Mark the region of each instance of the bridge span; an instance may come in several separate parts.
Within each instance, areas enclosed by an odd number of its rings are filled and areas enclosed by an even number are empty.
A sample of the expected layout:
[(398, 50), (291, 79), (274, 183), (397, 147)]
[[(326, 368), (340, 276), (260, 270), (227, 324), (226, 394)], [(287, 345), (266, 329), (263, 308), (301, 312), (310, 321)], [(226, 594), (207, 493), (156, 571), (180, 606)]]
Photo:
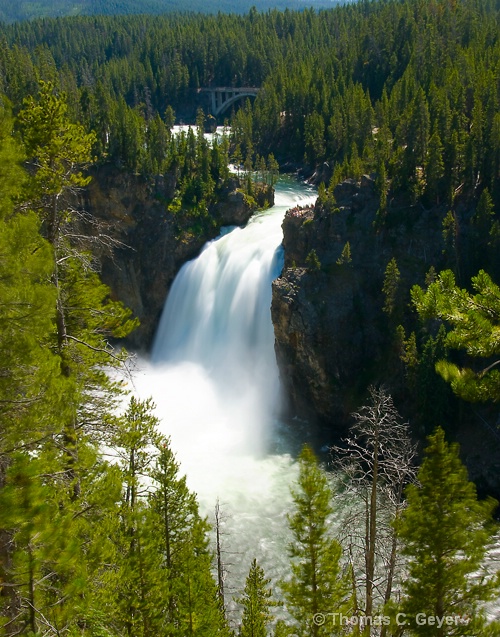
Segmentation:
[(232, 87), (214, 87), (212, 88), (200, 88), (198, 92), (207, 93), (210, 99), (210, 113), (216, 117), (228, 109), (232, 104), (241, 99), (247, 97), (255, 97), (261, 88), (247, 87), (242, 87), (238, 88)]

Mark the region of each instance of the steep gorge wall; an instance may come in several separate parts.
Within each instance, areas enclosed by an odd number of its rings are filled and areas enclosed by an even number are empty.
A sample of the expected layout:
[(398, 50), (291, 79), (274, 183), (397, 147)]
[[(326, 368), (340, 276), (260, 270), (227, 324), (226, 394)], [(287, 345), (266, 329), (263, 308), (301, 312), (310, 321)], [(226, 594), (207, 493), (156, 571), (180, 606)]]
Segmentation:
[[(365, 176), (360, 184), (350, 179), (336, 187), (335, 194), (336, 203), (334, 208), (316, 203), (314, 208), (288, 211), (283, 226), (284, 232), (285, 266), (281, 277), (274, 283), (272, 311), (276, 334), (276, 350), (293, 408), (302, 417), (328, 425), (335, 423), (341, 429), (362, 393), (366, 382), (376, 376), (375, 369), (383, 364), (388, 344), (387, 318), (382, 310), (384, 300), (382, 290), (385, 269), (391, 257), (396, 257), (401, 268), (412, 270), (422, 282), (429, 265), (439, 259), (439, 237), (432, 236), (427, 215), (410, 207), (404, 212), (407, 223), (377, 230), (374, 225), (379, 202), (373, 181)], [(307, 256), (314, 249), (321, 267), (317, 269), (306, 265)], [(350, 246), (351, 262), (337, 263), (347, 242)]]
[[(110, 288), (113, 297), (122, 301), (140, 321), (140, 326), (128, 338), (126, 344), (129, 348), (145, 352), (149, 350), (168, 292), (175, 276), (185, 262), (195, 257), (207, 241), (216, 237), (222, 225), (244, 225), (255, 210), (251, 203), (238, 188), (240, 183), (234, 178), (221, 189), (218, 200), (210, 212), (210, 218), (193, 229), (189, 221), (168, 211), (165, 202), (174, 197), (176, 184), (174, 176), (168, 174), (155, 180), (150, 180), (124, 172), (109, 166), (102, 166), (94, 169), (91, 181), (84, 194), (84, 208), (102, 223), (102, 232), (111, 238), (111, 247), (106, 249), (97, 241), (95, 253), (100, 262), (101, 277)], [(270, 187), (258, 195), (259, 205), (273, 204), (273, 192)]]
[[(411, 307), (409, 289), (413, 283), (423, 285), (431, 264), (438, 271), (449, 266), (450, 257), (445, 254), (442, 226), (448, 208), (440, 205), (427, 210), (402, 199), (392, 202), (383, 221), (377, 218), (379, 200), (373, 180), (365, 175), (359, 183), (349, 179), (335, 188), (335, 204), (322, 204), (288, 211), (283, 222), (285, 263), (281, 276), (273, 283), (272, 314), (275, 332), (275, 348), (285, 394), (288, 398), (289, 417), (307, 421), (319, 444), (330, 444), (344, 434), (351, 421), (350, 414), (364, 404), (368, 385), (383, 383), (394, 396), (397, 406), (413, 427), (414, 434), (422, 440), (438, 424), (444, 426), (462, 445), (464, 457), (472, 476), (489, 492), (500, 493), (500, 436), (488, 431), (475, 407), (457, 401), (445, 385), (443, 393), (450, 406), (445, 420), (422, 423), (419, 410), (422, 388), (416, 387), (410, 396), (405, 370), (395, 338), (397, 324), (411, 325), (419, 337), (423, 329)], [(387, 264), (394, 257), (401, 273), (398, 306), (392, 317), (383, 311), (385, 297), (382, 291)], [(341, 255), (348, 241), (352, 260), (341, 263)], [(465, 229), (462, 238), (462, 251), (466, 258), (468, 240)], [(463, 221), (471, 213), (465, 205), (459, 212)], [(437, 375), (430, 383), (445, 384)], [(316, 253), (317, 261), (309, 256), (312, 250)], [(490, 413), (488, 419), (497, 417)]]

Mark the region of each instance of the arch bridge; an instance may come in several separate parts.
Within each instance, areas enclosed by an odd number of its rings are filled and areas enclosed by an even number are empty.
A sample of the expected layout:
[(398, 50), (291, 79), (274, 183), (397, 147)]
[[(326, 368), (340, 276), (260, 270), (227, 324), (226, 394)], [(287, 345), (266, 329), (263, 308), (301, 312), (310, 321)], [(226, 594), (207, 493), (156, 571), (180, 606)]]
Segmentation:
[(255, 97), (260, 89), (251, 87), (242, 87), (238, 88), (230, 87), (215, 87), (211, 88), (202, 88), (198, 91), (209, 95), (209, 104), (210, 114), (216, 117), (228, 109), (232, 104), (241, 99), (247, 97)]

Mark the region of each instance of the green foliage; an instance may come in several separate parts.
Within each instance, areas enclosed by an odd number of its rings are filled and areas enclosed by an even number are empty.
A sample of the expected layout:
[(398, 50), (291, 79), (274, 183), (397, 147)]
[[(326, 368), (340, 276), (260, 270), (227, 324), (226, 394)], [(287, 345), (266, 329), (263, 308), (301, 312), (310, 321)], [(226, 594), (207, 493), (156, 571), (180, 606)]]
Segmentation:
[(55, 626), (60, 627), (68, 620), (66, 600), (75, 605), (77, 596), (83, 592), (86, 582), (82, 569), (81, 550), (77, 537), (71, 537), (71, 513), (59, 507), (53, 485), (48, 485), (39, 477), (43, 470), (43, 463), (32, 460), (26, 454), (13, 457), (6, 478), (6, 483), (1, 492), (1, 509), (0, 529), (11, 529), (13, 541), (16, 547), (8, 572), (10, 584), (16, 586), (20, 599), (19, 612), (34, 633), (39, 629), (41, 614)]
[(448, 422), (453, 423), (453, 414), (451, 410), (451, 391), (443, 379), (436, 371), (436, 364), (448, 354), (448, 350), (446, 346), (446, 330), (442, 324), (435, 337), (429, 336), (421, 346), (421, 352), (416, 370), (416, 387), (418, 416), (417, 420), (423, 433), (431, 433), (434, 422)]
[(85, 229), (92, 220), (77, 203), (77, 192), (89, 182), (82, 170), (90, 160), (94, 136), (85, 132), (82, 126), (70, 123), (64, 96), (56, 95), (52, 84), (41, 82), (38, 98), (27, 98), (18, 119), (25, 150), (31, 166), (31, 176), (23, 193), (26, 208), (36, 211), (41, 225), (41, 231), (49, 244), (51, 256), (50, 282), (53, 293), (53, 304), (50, 311), (51, 327), (46, 336), (45, 345), (59, 365), (51, 380), (57, 382), (58, 402), (51, 401), (49, 414), (61, 453), (60, 459), (66, 487), (74, 500), (81, 496), (83, 467), (80, 460), (89, 444), (103, 440), (103, 422), (113, 422), (111, 411), (121, 390), (120, 383), (109, 376), (109, 368), (122, 366), (129, 355), (124, 351), (117, 351), (109, 344), (108, 337), (120, 338), (128, 334), (138, 323), (130, 318), (130, 311), (109, 298), (109, 289), (103, 285), (93, 267), (93, 257), (89, 251), (94, 237), (85, 235)]
[(439, 135), (436, 131), (431, 137), (429, 141), (425, 166), (425, 172), (426, 186), (425, 191), (426, 195), (431, 202), (439, 202), (439, 198), (441, 191), (441, 181), (444, 174), (443, 147)]
[[(39, 95), (37, 100), (30, 96), (24, 100), (24, 107), (17, 117), (28, 159), (36, 158), (36, 169), (35, 179), (30, 182), (37, 188), (35, 195), (38, 199), (60, 193), (65, 189), (81, 187), (88, 184), (89, 178), (85, 177), (80, 169), (91, 161), (91, 150), (96, 137), (92, 134), (86, 134), (82, 126), (70, 123), (67, 114), (67, 103), (64, 95), (58, 97), (54, 92), (53, 83), (41, 81)], [(48, 232), (50, 238), (56, 232), (55, 228)], [(49, 225), (53, 221), (46, 219)]]
[(385, 298), (383, 308), (383, 311), (392, 316), (395, 311), (397, 306), (397, 299), (399, 291), (401, 275), (395, 258), (393, 257), (389, 262), (386, 268), (382, 290)]
[(329, 519), (333, 512), (331, 504), (332, 494), (326, 474), (319, 466), (313, 452), (308, 446), (304, 446), (299, 458), (299, 476), (296, 489), (292, 490), (294, 510), (288, 517), (289, 525), (295, 540), (289, 545), (289, 553), (292, 560), (292, 578), (281, 583), (287, 607), (296, 621), (295, 630), (296, 635), (319, 637), (323, 635), (340, 634), (341, 628), (327, 623), (320, 625), (313, 620), (316, 613), (342, 612), (347, 615), (350, 609), (350, 579), (348, 574), (343, 574), (341, 563), (341, 547), (337, 540), (333, 539), (329, 530)]
[(412, 300), (422, 319), (440, 318), (449, 328), (445, 341), (448, 348), (463, 350), (473, 359), (486, 359), (486, 363), (482, 370), (477, 371), (467, 364), (462, 366), (443, 360), (437, 363), (436, 368), (439, 373), (458, 395), (467, 400), (475, 402), (489, 400), (497, 402), (500, 398), (500, 373), (496, 368), (496, 361), (499, 351), (496, 333), (498, 329), (500, 306), (500, 289), (483, 270), (471, 279), (475, 295), (456, 286), (454, 274), (450, 271), (443, 271), (425, 292), (416, 285), (412, 290)]
[[(321, 188), (320, 199), (333, 206), (333, 190), (344, 178), (375, 172), (381, 233), (390, 228), (392, 196), (404, 193), (407, 200), (450, 204), (442, 227), (446, 255), (459, 276), (463, 236), (474, 236), (476, 268), (482, 267), (485, 253), (492, 259), (500, 231), (494, 212), (500, 201), (500, 119), (498, 111), (498, 8), (491, 4), (405, 1), (356, 4), (317, 14), (312, 10), (208, 16), (195, 15), (74, 18), (0, 27), (0, 205), (0, 613), (5, 634), (37, 633), (111, 635), (228, 635), (212, 574), (206, 524), (165, 439), (159, 436), (150, 404), (133, 401), (122, 419), (112, 410), (119, 388), (105, 370), (122, 364), (127, 355), (112, 348), (108, 339), (124, 337), (134, 325), (127, 310), (110, 298), (97, 273), (91, 245), (105, 236), (81, 207), (80, 192), (88, 183), (86, 168), (96, 160), (157, 181), (159, 197), (174, 214), (178, 237), (213, 227), (212, 206), (227, 183), (229, 150), (238, 165), (245, 159), (249, 194), (257, 177), (273, 185), (281, 162), (327, 163), (334, 171), (328, 189)], [(498, 288), (482, 270), (473, 280), (474, 294), (457, 288), (452, 273), (429, 274), (427, 292), (415, 289), (412, 296), (423, 317), (443, 320), (450, 331), (430, 337), (398, 330), (399, 351), (415, 391), (422, 429), (444, 418), (447, 398), (436, 380), (435, 365), (455, 347), (467, 355), (436, 367), (457, 393), (470, 400), (499, 399), (500, 379), (497, 372)], [(448, 448), (435, 437), (431, 455), (443, 459), (422, 469), (421, 490), (410, 490), (408, 515), (401, 528), (416, 579), (408, 579), (406, 604), (435, 603), (436, 563), (445, 564), (443, 581), (468, 613), (464, 590), (473, 604), (485, 596), (480, 587), (467, 588), (470, 568), (479, 561), (483, 518)], [(340, 546), (329, 536), (330, 494), (327, 481), (308, 449), (303, 451), (290, 524), (294, 535), (292, 577), (283, 587), (300, 635), (322, 635), (333, 627), (313, 624), (313, 612), (349, 611), (349, 585), (340, 568)], [(173, 136), (174, 112), (187, 113), (194, 89), (209, 85), (262, 87), (255, 100), (234, 111), (231, 133), (209, 145), (202, 136), (200, 112), (197, 129)], [(395, 325), (402, 305), (399, 268), (394, 260), (389, 263), (384, 284), (385, 310)], [(456, 201), (474, 201), (481, 194), (468, 230)], [(440, 540), (465, 559), (446, 562), (438, 550)], [(114, 448), (121, 462), (109, 467), (97, 450)], [(253, 565), (253, 588), (269, 592), (264, 575)], [(322, 269), (315, 249), (305, 263), (312, 273)], [(431, 567), (419, 545), (427, 538), (433, 548)], [(160, 185), (167, 172), (172, 198), (167, 200)], [(347, 241), (339, 261), (350, 262), (350, 245)], [(278, 622), (275, 635), (290, 634), (291, 628)], [(14, 133), (8, 102), (18, 116)], [(257, 618), (257, 630), (263, 634), (264, 617)], [(244, 631), (254, 625), (247, 611)], [(464, 498), (454, 489), (453, 474)], [(30, 11), (45, 11), (42, 2)]]
[(304, 127), (304, 139), (306, 151), (306, 155), (309, 163), (319, 162), (323, 159), (325, 151), (325, 126), (323, 118), (319, 113), (314, 111), (306, 116)]
[(222, 634), (226, 630), (224, 618), (218, 603), (217, 588), (211, 573), (212, 556), (208, 548), (207, 534), (209, 527), (205, 519), (200, 518), (196, 496), (188, 490), (185, 477), (179, 477), (179, 466), (170, 448), (168, 440), (159, 439), (156, 444), (157, 456), (155, 465), (150, 474), (154, 482), (154, 489), (149, 498), (150, 507), (155, 520), (158, 549), (163, 558), (169, 587), (162, 612), (171, 627), (172, 635), (187, 635)]
[(291, 637), (294, 633), (294, 629), (286, 624), (283, 620), (279, 620), (276, 624), (274, 632), (272, 637)]
[(268, 183), (270, 186), (274, 186), (279, 175), (279, 165), (277, 161), (271, 152), (268, 157), (267, 164), (267, 171), (269, 176)]
[(352, 261), (351, 250), (349, 241), (347, 241), (344, 246), (341, 253), (340, 257), (336, 260), (337, 265), (350, 264)]
[(49, 282), (52, 265), (50, 246), (39, 234), (39, 218), (33, 212), (14, 212), (13, 202), (18, 198), (27, 178), (21, 167), (22, 155), (12, 136), (12, 123), (7, 109), (3, 107), (0, 112), (0, 347), (0, 416), (2, 423), (2, 435), (0, 439), (0, 458), (5, 450), (23, 444), (29, 444), (53, 431), (56, 424), (46, 417), (47, 403), (52, 401), (56, 406), (60, 398), (58, 386), (59, 362), (46, 347), (52, 328), (52, 312), (55, 302), (55, 292)]
[[(190, 90), (205, 86), (262, 86), (254, 104), (248, 102), (234, 113), (233, 138), (245, 155), (272, 152), (293, 161), (302, 161), (305, 152), (312, 166), (324, 161), (351, 171), (351, 177), (384, 169), (390, 187), (435, 201), (439, 198), (453, 199), (457, 191), (488, 187), (494, 200), (498, 202), (498, 170), (500, 159), (500, 125), (494, 83), (499, 51), (491, 35), (497, 26), (497, 8), (488, 3), (480, 12), (474, 2), (418, 6), (414, 0), (401, 3), (375, 3), (369, 7), (353, 5), (317, 14), (312, 10), (281, 14), (275, 11), (238, 16), (101, 16), (23, 24), (3, 28), (6, 37), (0, 57), (4, 90), (15, 103), (33, 91), (37, 76), (57, 82), (71, 97), (75, 117), (97, 132), (100, 157), (122, 155), (128, 165), (145, 163), (139, 170), (156, 170), (148, 155), (156, 144), (148, 131), (157, 113), (170, 129), (172, 108), (184, 111), (191, 100)], [(386, 202), (380, 191), (382, 213)], [(231, 41), (231, 56), (225, 46)]]
[(110, 555), (110, 567), (104, 572), (101, 584), (102, 598), (96, 607), (104, 610), (108, 617), (104, 625), (117, 627), (125, 633), (144, 637), (163, 634), (175, 636), (196, 635), (226, 635), (227, 629), (218, 601), (216, 585), (211, 573), (212, 556), (208, 548), (208, 524), (199, 514), (196, 496), (188, 490), (185, 477), (179, 476), (179, 466), (170, 448), (169, 441), (158, 433), (158, 419), (152, 414), (153, 406), (150, 400), (142, 402), (132, 398), (111, 443), (117, 454), (123, 483), (123, 493), (118, 509), (109, 518), (108, 536), (111, 540)]
[[(499, 51), (492, 33), (497, 29), (498, 8), (489, 2), (480, 11), (473, 0), (450, 5), (440, 1), (423, 7), (414, 0), (341, 7), (328, 11), (251, 12), (247, 15), (99, 16), (37, 22), (1, 27), (5, 37), (0, 47), (0, 87), (18, 107), (24, 97), (34, 92), (38, 76), (67, 91), (71, 116), (96, 132), (95, 152), (100, 160), (111, 159), (130, 170), (148, 174), (161, 174), (165, 166), (164, 139), (171, 126), (173, 109), (189, 114), (193, 90), (208, 86), (253, 86), (262, 88), (254, 102), (248, 101), (232, 115), (232, 143), (241, 149), (243, 158), (272, 152), (286, 161), (303, 162), (304, 154), (311, 167), (326, 162), (336, 172), (333, 187), (340, 179), (375, 172), (379, 175), (380, 219), (384, 218), (388, 192), (404, 193), (432, 204), (489, 189), (495, 203), (499, 202), (500, 126), (497, 95), (494, 90)], [(227, 42), (231, 42), (231, 55), (227, 54)], [(113, 8), (121, 13), (123, 2)]]
[[(399, 611), (405, 613), (411, 635), (475, 635), (484, 622), (481, 604), (494, 596), (500, 583), (498, 577), (488, 576), (481, 572), (485, 552), (494, 531), (491, 516), (496, 504), (493, 500), (478, 501), (474, 485), (467, 478), (467, 473), (459, 458), (458, 447), (447, 443), (442, 429), (438, 428), (435, 434), (429, 437), (429, 444), (425, 452), (425, 458), (418, 474), (418, 485), (410, 485), (407, 489), (408, 504), (397, 527), (398, 534), (403, 544), (403, 554), (408, 557), (408, 578), (403, 581), (404, 595), (399, 606)], [(416, 620), (419, 613), (440, 618), (460, 616), (469, 620), (457, 627), (454, 623), (449, 625), (445, 622), (439, 630), (424, 623), (420, 626)]]
[(443, 251), (447, 256), (450, 262), (454, 264), (454, 268), (457, 275), (459, 275), (459, 264), (460, 260), (458, 236), (459, 236), (459, 226), (457, 216), (453, 211), (448, 211), (442, 222), (442, 234), (445, 247)]
[(272, 590), (269, 588), (270, 580), (266, 578), (263, 570), (254, 557), (246, 581), (243, 596), (235, 601), (243, 606), (242, 622), (239, 633), (240, 637), (268, 637), (267, 624), (273, 619), (269, 609), (277, 603), (272, 601)]
[(320, 205), (324, 205), (327, 201), (327, 194), (326, 187), (324, 182), (321, 182), (318, 187), (318, 198), (317, 200)]
[(473, 219), (475, 224), (478, 226), (480, 233), (489, 234), (492, 220), (494, 213), (494, 207), (492, 198), (487, 187), (481, 193)]
[(310, 272), (317, 272), (321, 270), (321, 263), (315, 249), (312, 249), (308, 254), (306, 258), (306, 263), (307, 267)]

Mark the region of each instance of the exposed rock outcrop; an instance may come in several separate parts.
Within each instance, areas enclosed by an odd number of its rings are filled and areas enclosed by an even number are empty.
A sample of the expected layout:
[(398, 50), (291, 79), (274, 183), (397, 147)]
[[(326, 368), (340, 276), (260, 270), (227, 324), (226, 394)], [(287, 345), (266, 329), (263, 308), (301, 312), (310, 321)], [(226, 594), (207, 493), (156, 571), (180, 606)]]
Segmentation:
[[(141, 177), (128, 174), (110, 166), (103, 166), (93, 170), (93, 178), (85, 192), (85, 209), (103, 222), (103, 227), (114, 243), (111, 249), (105, 249), (97, 244), (96, 254), (100, 261), (102, 279), (110, 287), (113, 297), (122, 301), (140, 319), (140, 327), (129, 336), (126, 343), (129, 348), (146, 352), (151, 344), (170, 285), (182, 265), (197, 255), (205, 243), (216, 236), (223, 225), (242, 225), (246, 223), (255, 209), (255, 204), (237, 189), (239, 185), (238, 179), (231, 180), (219, 194), (218, 202), (210, 212), (210, 220), (193, 229), (187, 220), (168, 211), (165, 202), (174, 197), (176, 184), (173, 176), (168, 174), (155, 180), (147, 180)], [(270, 187), (259, 194), (261, 201), (267, 200), (271, 206), (274, 194)]]
[[(318, 201), (313, 208), (288, 210), (283, 225), (284, 233), (285, 265), (282, 275), (275, 282), (273, 288), (272, 315), (275, 328), (277, 356), (293, 413), (324, 426), (341, 430), (347, 424), (349, 413), (358, 406), (367, 384), (378, 376), (374, 370), (384, 367), (391, 336), (387, 317), (382, 310), (384, 299), (382, 291), (385, 270), (391, 258), (396, 257), (403, 279), (422, 283), (429, 267), (442, 261), (441, 223), (435, 219), (435, 215), (444, 215), (444, 211), (427, 211), (399, 201), (393, 212), (389, 210), (383, 224), (376, 219), (379, 202), (373, 178), (365, 175), (361, 181), (347, 180), (335, 188), (335, 205), (321, 205)], [(319, 268), (308, 258), (312, 250), (318, 258)], [(341, 255), (348, 241), (351, 255)]]
[[(430, 389), (416, 386), (410, 397), (405, 379), (406, 370), (395, 342), (396, 328), (399, 323), (418, 325), (410, 305), (409, 287), (415, 283), (423, 285), (431, 264), (438, 271), (449, 266), (455, 256), (447, 250), (443, 237), (443, 222), (448, 208), (439, 205), (428, 210), (402, 199), (391, 202), (383, 219), (377, 218), (379, 199), (373, 178), (366, 176), (359, 181), (348, 180), (337, 186), (334, 193), (336, 201), (288, 211), (283, 222), (285, 263), (282, 275), (273, 283), (272, 314), (275, 332), (275, 348), (283, 386), (289, 401), (289, 416), (307, 421), (319, 445), (331, 443), (345, 432), (351, 421), (350, 414), (365, 403), (367, 386), (372, 383), (385, 383), (394, 396), (398, 407), (413, 426), (414, 434), (422, 440), (438, 423), (448, 429), (452, 437), (462, 443), (462, 456), (482, 492), (500, 495), (500, 435), (485, 421), (495, 422), (496, 414), (456, 401), (448, 387), (452, 409), (438, 422), (422, 422), (418, 417), (419, 393)], [(383, 311), (385, 297), (382, 290), (387, 264), (394, 256), (401, 274), (397, 309), (393, 315)], [(467, 264), (469, 247), (474, 243), (467, 235), (471, 212), (465, 201), (457, 211), (458, 225), (462, 230), (451, 249), (461, 253), (463, 263)], [(432, 383), (444, 383), (436, 376)]]

